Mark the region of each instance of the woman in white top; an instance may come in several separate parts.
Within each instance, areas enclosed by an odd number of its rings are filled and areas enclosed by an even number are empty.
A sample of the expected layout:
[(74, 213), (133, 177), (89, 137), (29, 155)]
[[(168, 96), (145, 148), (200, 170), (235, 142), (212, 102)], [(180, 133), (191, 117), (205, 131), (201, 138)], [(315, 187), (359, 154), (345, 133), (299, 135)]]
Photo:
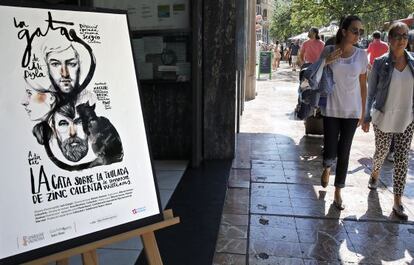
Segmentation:
[(321, 185), (325, 188), (328, 184), (331, 167), (336, 161), (334, 206), (339, 210), (343, 210), (344, 206), (342, 202), (341, 189), (345, 187), (345, 183), (349, 161), (349, 156), (353, 139), (354, 133), (364, 117), (366, 96), (367, 92), (366, 81), (366, 71), (368, 62), (366, 52), (362, 49), (358, 48), (354, 46), (358, 41), (363, 32), (363, 26), (360, 18), (356, 16), (347, 16), (341, 23), (340, 27), (336, 35), (336, 47), (326, 46), (323, 55), (328, 51), (334, 50), (326, 58), (325, 62), (332, 70), (334, 83), (333, 92), (328, 94), (326, 106), (321, 108), (324, 125), (324, 146), (323, 165), (324, 169), (321, 178)]
[[(412, 54), (403, 49), (407, 46), (408, 38), (408, 28), (406, 24), (399, 22), (392, 25), (389, 30), (390, 52), (384, 56), (375, 60), (372, 73), (369, 78), (369, 95), (367, 103), (367, 114), (362, 128), (365, 132), (369, 131), (370, 122), (373, 123), (375, 138), (375, 149), (373, 165), (373, 170), (368, 185), (369, 189), (376, 189), (378, 185), (379, 173), (388, 151), (392, 139), (394, 136), (395, 144), (393, 183), (394, 199), (393, 212), (399, 217), (406, 220), (408, 215), (404, 212), (401, 200), (404, 190), (408, 165), (408, 155), (413, 135), (413, 99), (414, 77), (414, 59)], [(371, 115), (369, 112), (372, 106), (374, 108)]]

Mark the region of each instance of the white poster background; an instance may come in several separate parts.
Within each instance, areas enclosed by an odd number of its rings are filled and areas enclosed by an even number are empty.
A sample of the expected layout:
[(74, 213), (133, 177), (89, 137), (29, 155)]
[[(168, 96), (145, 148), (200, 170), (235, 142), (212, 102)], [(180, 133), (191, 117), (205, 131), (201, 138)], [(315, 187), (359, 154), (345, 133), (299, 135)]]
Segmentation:
[[(122, 224), (138, 220), (160, 213), (159, 209), (141, 108), (130, 42), (126, 14), (113, 14), (0, 6), (0, 50), (2, 61), (0, 65), (0, 74), (2, 81), (0, 85), (0, 118), (1, 130), (0, 145), (3, 149), (0, 153), (1, 177), (0, 208), (0, 259), (4, 258)], [(79, 171), (66, 171), (58, 167), (50, 161), (42, 145), (38, 144), (31, 132), (35, 122), (30, 121), (21, 103), (25, 93), (25, 83), (23, 79), (22, 57), (27, 44), (27, 39), (18, 39), (18, 32), (23, 29), (28, 29), (31, 36), (38, 27), (44, 34), (48, 27), (47, 21), (49, 10), (54, 20), (73, 22), (74, 26), (65, 26), (74, 29), (79, 36), (80, 24), (97, 26), (101, 43), (89, 43), (96, 58), (96, 69), (92, 80), (86, 89), (92, 92), (96, 83), (106, 82), (111, 109), (105, 109), (101, 101), (96, 102), (96, 115), (108, 118), (117, 131), (122, 141), (124, 154), (122, 161), (108, 165), (99, 166)], [(50, 180), (53, 175), (71, 178), (93, 175), (107, 171), (127, 168), (131, 184), (100, 191), (93, 191), (83, 194), (73, 195), (48, 202), (46, 196), (44, 203), (36, 204), (32, 203), (30, 168), (35, 172), (39, 172), (39, 165), (28, 165), (28, 152), (36, 153), (41, 159), (39, 163), (44, 166), (45, 173)], [(116, 200), (110, 205), (42, 222), (36, 223), (33, 215), (36, 210), (60, 206), (126, 190), (132, 189), (132, 197)], [(47, 38), (35, 36), (33, 40), (33, 54), (40, 42)], [(24, 21), (25, 27), (17, 28), (14, 24), (14, 18), (17, 23)], [(87, 56), (80, 55), (84, 65), (89, 63)], [(83, 65), (81, 80), (88, 68)], [(36, 179), (38, 173), (33, 173)]]

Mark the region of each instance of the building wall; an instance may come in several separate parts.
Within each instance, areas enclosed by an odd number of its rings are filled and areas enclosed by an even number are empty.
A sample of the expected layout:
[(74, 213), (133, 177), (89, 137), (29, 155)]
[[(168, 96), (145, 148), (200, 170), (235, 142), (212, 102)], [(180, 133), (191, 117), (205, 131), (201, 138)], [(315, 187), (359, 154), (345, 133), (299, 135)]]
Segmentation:
[(266, 43), (268, 43), (272, 42), (272, 41), (269, 36), (269, 28), (273, 14), (274, 10), (274, 0), (256, 0), (256, 15), (261, 15), (263, 16), (262, 29), (260, 32), (257, 32), (257, 40), (261, 40)]

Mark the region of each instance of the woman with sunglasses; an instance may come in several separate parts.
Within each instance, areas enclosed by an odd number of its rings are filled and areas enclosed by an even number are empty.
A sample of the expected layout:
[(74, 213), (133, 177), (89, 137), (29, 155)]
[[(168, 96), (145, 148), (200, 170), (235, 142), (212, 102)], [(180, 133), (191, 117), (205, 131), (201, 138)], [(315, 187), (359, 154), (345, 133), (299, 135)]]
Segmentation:
[(342, 201), (341, 193), (341, 189), (345, 187), (345, 182), (348, 168), (350, 151), (354, 135), (356, 129), (363, 120), (365, 112), (365, 104), (367, 91), (366, 82), (366, 73), (368, 62), (366, 51), (355, 46), (363, 32), (363, 27), (361, 19), (356, 16), (348, 16), (344, 18), (336, 35), (336, 44), (326, 46), (322, 55), (325, 57), (325, 65), (332, 70), (333, 78), (333, 91), (327, 95), (327, 99), (326, 106), (320, 108), (323, 116), (324, 132), (324, 144), (323, 165), (324, 169), (321, 178), (321, 184), (324, 188), (328, 185), (331, 168), (336, 160), (334, 207), (342, 211), (345, 207)]
[[(404, 190), (408, 165), (408, 156), (413, 134), (414, 123), (413, 122), (413, 115), (414, 59), (413, 54), (405, 50), (408, 40), (408, 28), (406, 24), (399, 22), (392, 24), (389, 30), (388, 37), (390, 45), (390, 51), (386, 55), (379, 58), (374, 61), (373, 70), (369, 78), (369, 92), (366, 109), (367, 109), (362, 128), (365, 132), (369, 132), (370, 122), (372, 122), (375, 135), (375, 150), (373, 162), (373, 169), (368, 184), (369, 189), (376, 189), (378, 185), (380, 170), (389, 149), (390, 144), (393, 137), (395, 141), (394, 167), (393, 182), (394, 201), (393, 210), (394, 214), (402, 219), (406, 220), (408, 217), (404, 210), (401, 200)], [(369, 112), (373, 106), (372, 114)]]

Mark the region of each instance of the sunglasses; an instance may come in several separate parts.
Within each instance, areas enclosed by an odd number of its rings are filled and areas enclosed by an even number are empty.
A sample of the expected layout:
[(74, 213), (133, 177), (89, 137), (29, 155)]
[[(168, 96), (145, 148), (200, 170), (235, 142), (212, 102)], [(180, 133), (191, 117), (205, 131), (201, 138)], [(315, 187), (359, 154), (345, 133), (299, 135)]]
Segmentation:
[(364, 29), (352, 28), (350, 28), (349, 31), (355, 35), (359, 35), (360, 36), (364, 35)]
[(394, 34), (392, 35), (392, 39), (399, 41), (404, 40), (408, 40), (408, 36), (409, 38), (408, 34), (404, 33), (405, 34)]

